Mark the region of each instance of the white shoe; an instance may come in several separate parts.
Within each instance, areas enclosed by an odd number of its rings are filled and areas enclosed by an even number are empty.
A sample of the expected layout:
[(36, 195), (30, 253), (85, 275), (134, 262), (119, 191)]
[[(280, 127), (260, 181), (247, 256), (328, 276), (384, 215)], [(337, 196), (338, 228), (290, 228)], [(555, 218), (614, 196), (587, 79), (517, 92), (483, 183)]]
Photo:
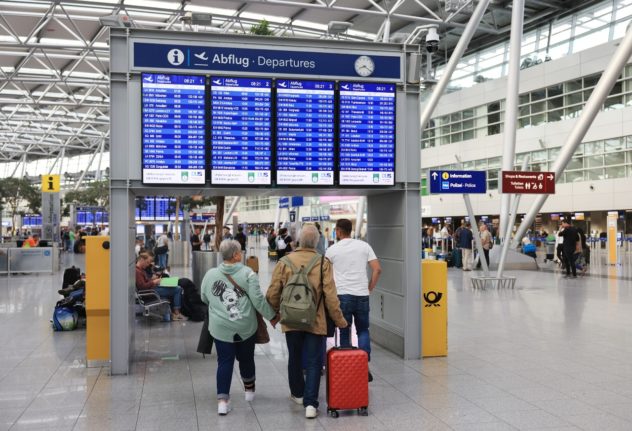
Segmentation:
[(218, 414), (221, 415), (225, 415), (229, 413), (232, 409), (230, 402), (231, 401), (219, 400), (218, 403)]
[(290, 394), (290, 399), (296, 403), (297, 404), (302, 405), (303, 403), (303, 398), (301, 397), (296, 397)]
[(254, 401), (255, 397), (255, 391), (245, 391), (245, 400), (246, 402), (250, 402)]
[(305, 417), (309, 419), (311, 419), (316, 418), (318, 414), (318, 410), (313, 406), (310, 405), (305, 408)]

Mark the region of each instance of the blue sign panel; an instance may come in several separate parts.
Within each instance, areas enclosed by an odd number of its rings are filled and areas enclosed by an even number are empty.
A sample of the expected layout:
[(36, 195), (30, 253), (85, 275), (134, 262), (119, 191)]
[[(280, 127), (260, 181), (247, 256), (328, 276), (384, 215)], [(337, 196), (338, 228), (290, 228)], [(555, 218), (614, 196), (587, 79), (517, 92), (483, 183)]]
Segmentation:
[(141, 210), (140, 214), (141, 220), (155, 220), (155, 199), (152, 197), (146, 197), (142, 200), (144, 200), (144, 208), (141, 207)]
[(300, 207), (304, 205), (304, 200), (303, 196), (295, 196), (291, 197), (291, 206), (294, 207)]
[(289, 208), (289, 197), (280, 197), (279, 200), (279, 208)]
[(277, 147), (276, 151), (277, 171), (277, 185), (334, 185), (334, 83), (319, 81), (279, 80), (277, 84)]
[(155, 197), (155, 220), (169, 220), (169, 211), (170, 199), (166, 197)]
[(271, 185), (271, 80), (247, 78), (223, 78), (211, 77), (211, 152), (212, 156), (211, 179), (212, 184), (237, 185)]
[(161, 74), (142, 74), (142, 146), (143, 184), (205, 184), (205, 78), (200, 76), (167, 75)]
[(339, 130), (340, 142), (340, 185), (372, 185), (383, 186), (394, 185), (395, 169), (395, 84), (356, 83), (340, 82), (340, 126)]
[(375, 55), (345, 54), (326, 52), (314, 52), (303, 49), (298, 51), (256, 49), (170, 44), (146, 43), (134, 42), (134, 68), (152, 68), (224, 72), (269, 74), (276, 76), (283, 74), (299, 76), (338, 77), (355, 78), (360, 77), (401, 81), (401, 58), (399, 54), (389, 55)]
[(487, 189), (486, 175), (486, 171), (455, 171), (431, 170), (429, 173), (430, 193), (435, 194), (449, 193), (456, 194), (467, 194), (486, 193)]

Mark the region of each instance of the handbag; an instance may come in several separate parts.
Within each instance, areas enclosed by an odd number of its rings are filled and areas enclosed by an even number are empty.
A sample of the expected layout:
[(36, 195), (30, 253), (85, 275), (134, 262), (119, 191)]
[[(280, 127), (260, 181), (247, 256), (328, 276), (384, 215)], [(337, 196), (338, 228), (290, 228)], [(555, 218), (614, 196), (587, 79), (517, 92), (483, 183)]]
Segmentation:
[[(325, 312), (326, 327), (327, 337), (333, 337), (335, 333), (336, 326), (333, 320), (330, 316), (326, 305), (323, 300), (323, 304)], [(324, 255), (321, 260), (320, 273), (321, 271), (320, 282), (321, 294), (324, 298), (324, 290), (323, 271)]]
[[(267, 326), (261, 314), (255, 309), (257, 321), (257, 329), (255, 335), (255, 344), (265, 344), (270, 342), (270, 337), (267, 328)], [(247, 297), (252, 302), (247, 294), (235, 281), (229, 274), (223, 273), (223, 274), (231, 283), (239, 293)], [(254, 303), (253, 306), (254, 309)]]
[(168, 252), (168, 246), (164, 245), (166, 246), (159, 246), (154, 249), (154, 255), (160, 255), (164, 254)]

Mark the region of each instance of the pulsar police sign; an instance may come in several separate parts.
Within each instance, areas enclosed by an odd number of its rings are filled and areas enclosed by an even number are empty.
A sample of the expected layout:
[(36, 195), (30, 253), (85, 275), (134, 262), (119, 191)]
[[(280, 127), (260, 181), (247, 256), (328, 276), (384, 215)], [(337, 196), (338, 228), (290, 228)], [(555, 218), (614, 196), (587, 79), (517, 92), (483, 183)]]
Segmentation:
[(281, 75), (355, 78), (361, 77), (365, 80), (377, 79), (381, 81), (402, 81), (402, 56), (398, 54), (362, 54), (322, 52), (305, 49), (298, 51), (291, 51), (286, 47), (282, 50), (237, 48), (208, 45), (188, 45), (133, 42), (133, 69), (154, 71), (158, 69), (248, 73), (267, 74), (276, 76)]
[(482, 171), (437, 171), (431, 170), (429, 173), (430, 193), (435, 194), (449, 193), (456, 194), (469, 194), (486, 193), (486, 172)]

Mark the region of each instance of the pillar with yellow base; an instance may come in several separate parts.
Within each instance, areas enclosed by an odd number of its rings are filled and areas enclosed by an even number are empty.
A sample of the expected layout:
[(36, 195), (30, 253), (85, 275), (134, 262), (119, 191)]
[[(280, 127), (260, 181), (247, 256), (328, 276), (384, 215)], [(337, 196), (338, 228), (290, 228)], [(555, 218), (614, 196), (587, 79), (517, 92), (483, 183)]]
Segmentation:
[(447, 263), (443, 261), (427, 260), (423, 260), (421, 264), (422, 272), (422, 357), (430, 357), (447, 356), (448, 351), (447, 332)]
[(110, 238), (105, 236), (85, 236), (86, 246), (86, 354), (88, 368), (108, 365), (110, 360)]

